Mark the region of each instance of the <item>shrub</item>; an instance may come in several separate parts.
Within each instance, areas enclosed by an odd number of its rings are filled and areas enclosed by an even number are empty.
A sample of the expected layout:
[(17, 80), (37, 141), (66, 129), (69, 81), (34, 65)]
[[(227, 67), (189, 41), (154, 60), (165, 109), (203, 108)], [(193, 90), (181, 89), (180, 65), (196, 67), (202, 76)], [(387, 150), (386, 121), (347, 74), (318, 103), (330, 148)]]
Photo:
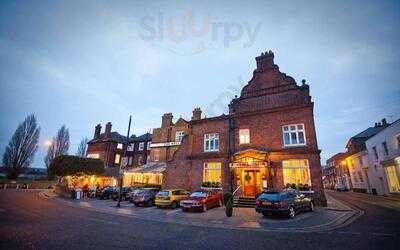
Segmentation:
[(62, 155), (64, 156), (59, 156), (53, 159), (50, 165), (48, 170), (50, 175), (65, 176), (72, 175), (76, 176), (85, 175), (101, 175), (104, 171), (104, 164), (102, 160), (98, 159), (84, 158), (76, 156)]
[(233, 197), (232, 193), (228, 192), (226, 192), (223, 197), (225, 206), (228, 202), (228, 201), (232, 201), (233, 203)]
[(226, 204), (225, 209), (225, 213), (227, 217), (232, 217), (233, 211), (233, 202), (230, 198)]

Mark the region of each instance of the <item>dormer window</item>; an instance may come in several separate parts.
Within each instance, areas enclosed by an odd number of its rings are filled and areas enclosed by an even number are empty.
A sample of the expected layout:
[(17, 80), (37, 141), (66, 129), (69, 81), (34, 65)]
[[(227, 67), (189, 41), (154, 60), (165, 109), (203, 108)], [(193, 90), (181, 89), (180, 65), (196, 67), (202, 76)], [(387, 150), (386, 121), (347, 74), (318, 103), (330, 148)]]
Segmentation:
[(305, 132), (304, 124), (293, 124), (289, 125), (282, 126), (283, 136), (284, 147), (297, 146), (302, 146), (306, 145)]
[(117, 149), (123, 149), (123, 144), (122, 143), (118, 143), (117, 145)]

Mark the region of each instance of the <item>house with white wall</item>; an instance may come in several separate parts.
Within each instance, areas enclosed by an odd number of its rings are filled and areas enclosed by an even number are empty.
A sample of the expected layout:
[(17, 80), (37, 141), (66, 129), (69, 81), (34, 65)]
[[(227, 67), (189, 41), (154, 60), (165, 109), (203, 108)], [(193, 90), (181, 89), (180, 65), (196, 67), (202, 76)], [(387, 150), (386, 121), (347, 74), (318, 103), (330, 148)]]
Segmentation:
[(369, 180), (372, 187), (376, 188), (377, 195), (378, 194), (400, 193), (400, 118), (371, 137), (365, 142), (368, 153), (368, 159), (370, 167), (368, 171)]

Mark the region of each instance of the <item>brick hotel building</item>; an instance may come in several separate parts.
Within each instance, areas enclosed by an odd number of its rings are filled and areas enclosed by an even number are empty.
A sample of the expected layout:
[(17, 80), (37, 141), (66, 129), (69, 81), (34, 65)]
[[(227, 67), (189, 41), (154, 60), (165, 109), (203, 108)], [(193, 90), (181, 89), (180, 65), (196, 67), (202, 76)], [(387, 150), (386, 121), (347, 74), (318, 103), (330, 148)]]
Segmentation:
[[(323, 191), (321, 175), (320, 154), (317, 143), (314, 121), (313, 110), (314, 104), (309, 93), (309, 87), (303, 79), (300, 87), (293, 78), (281, 72), (274, 62), (274, 54), (270, 51), (256, 57), (257, 65), (252, 78), (242, 90), (240, 96), (233, 99), (229, 105), (229, 114), (208, 118), (202, 118), (200, 109), (195, 109), (180, 146), (167, 162), (163, 183), (163, 188), (182, 188), (193, 191), (209, 184), (220, 185), (224, 192), (238, 189), (240, 197), (253, 197), (264, 188), (280, 190), (288, 186), (293, 186), (313, 189), (316, 204), (326, 205), (326, 201)], [(152, 147), (151, 155), (156, 154)]]

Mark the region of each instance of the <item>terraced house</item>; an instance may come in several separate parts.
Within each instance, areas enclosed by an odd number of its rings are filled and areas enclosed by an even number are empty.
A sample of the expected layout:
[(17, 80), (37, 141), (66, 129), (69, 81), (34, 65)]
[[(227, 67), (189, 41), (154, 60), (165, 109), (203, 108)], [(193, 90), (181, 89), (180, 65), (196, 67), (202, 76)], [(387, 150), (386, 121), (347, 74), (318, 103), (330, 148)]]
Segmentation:
[(320, 152), (318, 148), (315, 129), (313, 111), (313, 104), (309, 91), (309, 85), (303, 80), (299, 86), (293, 78), (281, 72), (274, 62), (274, 54), (270, 51), (256, 57), (257, 66), (253, 73), (253, 77), (242, 90), (240, 96), (233, 99), (229, 105), (229, 114), (208, 118), (203, 118), (198, 108), (193, 111), (193, 116), (188, 125), (188, 129), (179, 148), (175, 153), (172, 159), (167, 162), (163, 186), (167, 188), (184, 188), (192, 191), (205, 187), (218, 187), (226, 191), (237, 190), (240, 197), (253, 197), (264, 188), (280, 190), (288, 186), (296, 187), (306, 190), (313, 190), (316, 204), (326, 204), (321, 177)]

